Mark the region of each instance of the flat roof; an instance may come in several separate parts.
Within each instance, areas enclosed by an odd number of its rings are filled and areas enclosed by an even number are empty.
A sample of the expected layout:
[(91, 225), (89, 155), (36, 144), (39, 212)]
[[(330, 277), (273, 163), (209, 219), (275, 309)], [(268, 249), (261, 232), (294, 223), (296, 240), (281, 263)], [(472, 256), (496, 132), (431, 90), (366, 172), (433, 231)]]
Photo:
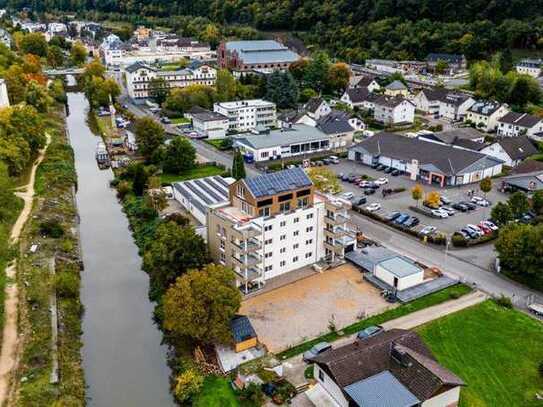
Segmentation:
[[(228, 202), (228, 188), (223, 183), (230, 184), (235, 180), (232, 178), (224, 178), (216, 176), (212, 176), (210, 177), (201, 178), (179, 182), (172, 183), (173, 188), (202, 213), (206, 213), (209, 206)], [(218, 181), (219, 177), (221, 181)]]
[(245, 133), (232, 136), (237, 144), (258, 150), (259, 149), (270, 148), (278, 146), (286, 146), (294, 144), (298, 144), (325, 140), (329, 140), (329, 136), (318, 129), (314, 127), (302, 124), (296, 124), (287, 129), (272, 130), (267, 134), (262, 134), (256, 135), (252, 133)]
[(242, 100), (226, 102), (219, 102), (214, 105), (227, 109), (233, 109), (245, 107), (250, 107), (255, 106), (253, 107), (263, 106), (267, 107), (275, 104), (272, 102), (261, 99), (252, 99), (248, 100)]
[(397, 277), (401, 278), (421, 273), (423, 272), (422, 268), (418, 267), (414, 263), (407, 260), (407, 259), (400, 256), (397, 256), (380, 262), (378, 265)]

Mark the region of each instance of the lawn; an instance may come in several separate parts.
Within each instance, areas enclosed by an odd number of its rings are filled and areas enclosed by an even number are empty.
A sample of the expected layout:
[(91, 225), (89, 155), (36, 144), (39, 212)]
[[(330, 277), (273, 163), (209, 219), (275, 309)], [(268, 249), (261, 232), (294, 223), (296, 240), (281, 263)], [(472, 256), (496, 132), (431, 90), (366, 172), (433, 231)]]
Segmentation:
[(543, 405), (535, 399), (535, 393), (543, 390), (543, 379), (538, 370), (538, 366), (543, 360), (543, 327), (541, 323), (518, 311), (501, 307), (490, 300), (480, 304), (440, 319), (420, 327), (418, 331), (441, 364), (447, 367), (458, 375), (467, 383), (467, 387), (462, 390), (460, 406), (465, 407), (521, 406), (526, 407)]
[(230, 384), (230, 380), (228, 378), (213, 376), (206, 376), (202, 390), (198, 396), (194, 401), (193, 406), (198, 407), (218, 406), (225, 407), (236, 407), (241, 405)]
[(190, 120), (185, 118), (172, 118), (171, 120), (172, 124), (178, 125), (181, 124), (185, 124), (190, 123)]
[[(343, 335), (348, 335), (353, 334), (371, 325), (378, 325), (428, 307), (440, 304), (444, 302), (467, 294), (472, 291), (470, 287), (460, 284), (456, 285), (418, 299), (411, 302), (386, 311), (382, 313), (359, 321), (342, 329)], [(288, 349), (282, 352), (277, 355), (279, 359), (287, 359), (302, 353), (309, 349), (317, 343), (324, 341), (332, 342), (342, 337), (336, 332), (331, 332)]]
[(170, 184), (174, 182), (186, 181), (187, 180), (224, 174), (225, 170), (221, 168), (214, 165), (201, 165), (203, 166), (198, 166), (191, 170), (185, 172), (181, 174), (169, 174), (165, 173), (160, 175), (161, 183), (164, 184)]

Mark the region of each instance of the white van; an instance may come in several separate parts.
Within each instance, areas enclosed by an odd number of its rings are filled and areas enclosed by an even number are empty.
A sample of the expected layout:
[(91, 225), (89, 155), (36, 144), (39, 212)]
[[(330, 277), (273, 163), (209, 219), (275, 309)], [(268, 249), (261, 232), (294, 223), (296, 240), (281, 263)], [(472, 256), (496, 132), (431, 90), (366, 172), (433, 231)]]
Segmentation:
[(332, 164), (339, 164), (339, 158), (336, 156), (329, 156), (328, 158)]

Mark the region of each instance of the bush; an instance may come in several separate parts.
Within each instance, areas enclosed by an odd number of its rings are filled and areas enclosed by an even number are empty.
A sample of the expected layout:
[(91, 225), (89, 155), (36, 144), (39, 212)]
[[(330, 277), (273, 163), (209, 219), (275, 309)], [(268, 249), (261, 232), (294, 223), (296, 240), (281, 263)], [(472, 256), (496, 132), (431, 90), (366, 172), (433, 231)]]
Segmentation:
[(259, 406), (263, 404), (264, 396), (262, 390), (260, 386), (254, 383), (250, 383), (250, 384), (246, 386), (239, 392), (239, 396), (241, 400), (245, 400), (252, 403), (251, 405)]
[(40, 234), (48, 237), (55, 238), (61, 238), (64, 234), (64, 230), (62, 226), (58, 220), (48, 220), (41, 223), (39, 228)]
[(467, 247), (468, 243), (467, 239), (463, 238), (465, 237), (459, 234), (454, 234), (451, 240), (454, 247)]
[(314, 376), (314, 366), (315, 365), (311, 364), (304, 370), (304, 377), (307, 379), (312, 379)]
[(55, 288), (58, 296), (65, 298), (77, 298), (79, 292), (80, 284), (80, 279), (78, 275), (73, 272), (66, 271), (62, 271), (55, 275)]
[(117, 187), (117, 195), (120, 200), (123, 200), (127, 194), (128, 194), (132, 191), (132, 187), (130, 183), (130, 182), (123, 180), (118, 182)]
[(200, 391), (203, 385), (204, 379), (202, 375), (197, 369), (193, 368), (189, 368), (183, 372), (178, 375), (175, 380), (176, 381), (175, 388), (175, 397), (181, 402), (185, 402), (189, 400)]
[(503, 307), (508, 309), (512, 309), (514, 307), (510, 298), (502, 294), (501, 296), (495, 299), (496, 304)]

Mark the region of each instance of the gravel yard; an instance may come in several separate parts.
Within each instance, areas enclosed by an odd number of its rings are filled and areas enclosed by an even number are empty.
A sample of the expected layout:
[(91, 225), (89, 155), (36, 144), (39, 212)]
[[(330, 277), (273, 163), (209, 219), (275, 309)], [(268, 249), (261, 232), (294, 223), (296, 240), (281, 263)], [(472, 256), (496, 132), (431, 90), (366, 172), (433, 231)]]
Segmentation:
[(360, 271), (352, 265), (346, 264), (320, 274), (314, 275), (277, 289), (251, 298), (243, 302), (240, 313), (249, 317), (258, 335), (260, 341), (266, 345), (271, 352), (277, 352), (328, 331), (330, 322), (334, 320), (335, 326), (339, 329), (358, 320), (360, 316), (379, 313), (390, 306), (380, 295), (379, 290), (363, 280)]

